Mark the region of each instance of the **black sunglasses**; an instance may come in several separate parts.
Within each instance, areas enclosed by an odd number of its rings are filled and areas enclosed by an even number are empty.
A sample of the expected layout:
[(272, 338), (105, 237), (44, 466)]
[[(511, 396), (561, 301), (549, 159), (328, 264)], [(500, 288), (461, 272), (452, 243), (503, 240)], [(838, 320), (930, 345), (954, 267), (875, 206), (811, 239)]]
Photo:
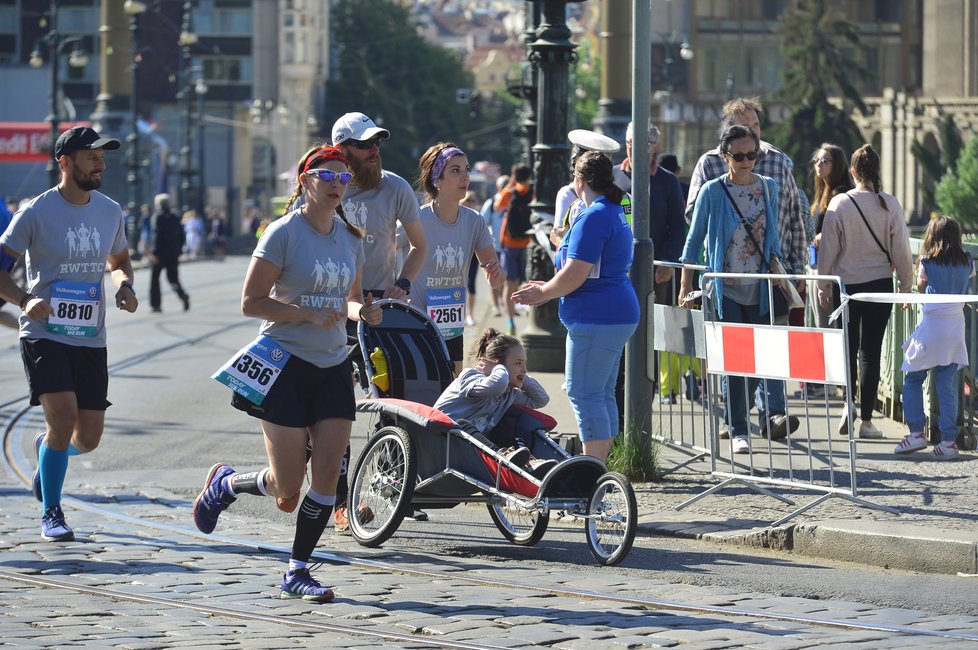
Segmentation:
[(746, 159), (752, 161), (756, 160), (758, 153), (755, 151), (745, 152), (731, 153), (727, 150), (726, 154), (731, 157), (734, 161), (738, 162), (742, 162)]
[(381, 147), (381, 137), (377, 137), (367, 140), (348, 139), (345, 143), (361, 150), (369, 150), (375, 146), (379, 148)]

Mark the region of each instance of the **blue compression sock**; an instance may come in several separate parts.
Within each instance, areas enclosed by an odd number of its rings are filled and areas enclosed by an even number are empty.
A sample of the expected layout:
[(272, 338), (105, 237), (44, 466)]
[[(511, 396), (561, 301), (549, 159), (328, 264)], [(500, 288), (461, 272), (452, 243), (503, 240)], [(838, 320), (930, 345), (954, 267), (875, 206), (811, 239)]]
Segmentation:
[(58, 451), (50, 449), (46, 444), (42, 444), (39, 451), (39, 465), (42, 487), (43, 509), (60, 505), (64, 480), (67, 472), (69, 452), (66, 450)]
[(73, 444), (69, 444), (69, 446), (67, 450), (68, 456), (76, 456), (81, 455), (85, 453), (77, 449)]

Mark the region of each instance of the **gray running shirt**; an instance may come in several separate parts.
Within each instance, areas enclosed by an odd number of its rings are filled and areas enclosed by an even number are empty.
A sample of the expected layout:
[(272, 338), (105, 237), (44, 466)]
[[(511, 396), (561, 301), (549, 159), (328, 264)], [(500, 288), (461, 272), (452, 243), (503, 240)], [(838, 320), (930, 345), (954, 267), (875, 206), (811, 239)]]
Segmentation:
[(387, 171), (382, 171), (382, 178), (378, 187), (363, 192), (353, 185), (348, 188), (343, 205), (344, 213), (352, 223), (365, 231), (363, 246), (366, 259), (370, 262), (363, 268), (362, 285), (363, 290), (385, 290), (393, 285), (394, 281), (396, 244), (395, 235), (398, 220), (405, 225), (419, 220), (419, 202), (411, 186), (402, 177)]
[(455, 224), (448, 224), (439, 219), (430, 203), (421, 207), (420, 216), (428, 247), (428, 257), (413, 287), (410, 296), (412, 304), (424, 312), (428, 306), (428, 290), (461, 289), (464, 307), (469, 262), (476, 250), (493, 246), (493, 240), (487, 225), (479, 213), (461, 205)]
[[(100, 286), (100, 296), (94, 336), (66, 336), (48, 330), (48, 319), (31, 320), (23, 313), (20, 317), (20, 338), (48, 339), (67, 344), (84, 347), (106, 347), (105, 323), (106, 299), (104, 282), (107, 256), (121, 254), (127, 247), (122, 210), (119, 204), (98, 191), (90, 192), (90, 201), (84, 205), (75, 205), (64, 199), (56, 187), (41, 194), (15, 215), (11, 224), (0, 238), (0, 244), (26, 256), (28, 291), (46, 300), (51, 301), (52, 285), (59, 280)], [(111, 303), (114, 307), (114, 292)]]
[(537, 409), (546, 405), (549, 401), (549, 396), (541, 384), (528, 375), (525, 376), (522, 389), (509, 386), (509, 374), (505, 366), (498, 363), (487, 376), (475, 368), (467, 368), (449, 385), (433, 406), (448, 415), (454, 420), (465, 419), (477, 427), (480, 432), (486, 433), (498, 424), (509, 408), (515, 404)]
[[(346, 314), (349, 291), (357, 271), (364, 264), (364, 251), (361, 239), (350, 233), (343, 221), (334, 215), (333, 227), (329, 234), (318, 233), (308, 223), (300, 210), (295, 210), (268, 225), (252, 256), (268, 261), (282, 270), (269, 296), (282, 302), (307, 307), (330, 307)], [(321, 368), (333, 367), (344, 361), (347, 355), (346, 318), (327, 330), (308, 321), (283, 322), (263, 321), (260, 331), (273, 339), (290, 353)]]

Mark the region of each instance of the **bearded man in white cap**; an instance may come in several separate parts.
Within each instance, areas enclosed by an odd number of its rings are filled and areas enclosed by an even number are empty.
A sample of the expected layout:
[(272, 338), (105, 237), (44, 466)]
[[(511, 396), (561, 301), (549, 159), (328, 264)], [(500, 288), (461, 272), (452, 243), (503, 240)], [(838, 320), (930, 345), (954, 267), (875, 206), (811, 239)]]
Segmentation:
[[(365, 259), (362, 275), (362, 285), (365, 296), (369, 294), (377, 298), (407, 299), (411, 291), (411, 284), (423, 267), (427, 254), (427, 245), (421, 221), (417, 196), (406, 179), (382, 169), (381, 142), (390, 138), (390, 132), (376, 125), (372, 119), (359, 111), (343, 114), (333, 125), (331, 133), (332, 143), (345, 155), (353, 176), (342, 207), (348, 219), (366, 233), (363, 240)], [(337, 532), (348, 530), (346, 506), (349, 447), (345, 456), (337, 489), (337, 505), (333, 513)], [(399, 276), (395, 277), (397, 244), (396, 237), (398, 222), (402, 226), (410, 245)], [(356, 324), (348, 321), (348, 334), (355, 346), (350, 356), (360, 369), (361, 386), (365, 386), (366, 375), (356, 338)]]

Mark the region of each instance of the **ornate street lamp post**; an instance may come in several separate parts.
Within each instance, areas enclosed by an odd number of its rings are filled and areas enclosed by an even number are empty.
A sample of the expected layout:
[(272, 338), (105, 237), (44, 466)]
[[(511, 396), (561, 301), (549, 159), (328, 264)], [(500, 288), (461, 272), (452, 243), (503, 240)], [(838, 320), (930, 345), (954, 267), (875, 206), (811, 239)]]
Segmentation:
[(205, 123), (204, 116), (204, 99), (209, 89), (204, 80), (201, 78), (196, 81), (194, 87), (194, 91), (198, 99), (197, 122), (198, 136), (197, 134), (198, 146), (198, 160), (199, 178), (196, 208), (197, 212), (202, 218), (206, 218), (204, 214), (206, 203), (205, 160), (205, 154), (206, 148), (204, 134)]
[(181, 178), (179, 202), (182, 211), (191, 208), (194, 195), (194, 175), (192, 149), (192, 114), (193, 110), (192, 99), (193, 91), (192, 48), (198, 41), (198, 36), (192, 29), (192, 17), (193, 3), (189, 0), (183, 5), (183, 20), (178, 42), (181, 47), (180, 69), (180, 80), (181, 88), (177, 96), (181, 109), (183, 120), (183, 135), (180, 151), (180, 172)]
[(515, 80), (507, 80), (507, 89), (510, 95), (518, 99), (525, 100), (523, 118), (520, 123), (520, 134), (524, 144), (523, 161), (533, 167), (533, 147), (536, 141), (537, 129), (537, 119), (536, 115), (537, 107), (538, 70), (536, 65), (531, 62), (531, 45), (536, 37), (536, 31), (540, 21), (540, 8), (534, 1), (527, 1), (525, 9), (525, 28), (522, 38), (523, 44), (527, 54), (527, 61), (521, 65), (519, 78)]
[[(570, 39), (571, 33), (566, 23), (566, 5), (570, 2), (580, 2), (584, 0), (537, 0), (533, 3), (540, 12), (540, 22), (530, 46), (530, 61), (539, 74), (537, 104), (537, 136), (532, 158), (535, 197), (531, 207), (536, 214), (554, 215), (557, 190), (565, 184), (568, 176), (569, 146), (567, 139), (569, 106), (569, 69), (575, 58), (574, 50), (576, 46)], [(530, 310), (529, 326), (521, 335), (531, 367), (539, 371), (554, 372), (563, 370), (564, 366), (566, 333), (558, 317), (558, 301), (552, 301)], [(553, 276), (554, 268), (547, 251), (534, 240), (530, 249), (530, 279), (545, 280)]]
[(141, 57), (139, 39), (139, 15), (146, 11), (145, 3), (134, 0), (126, 0), (123, 6), (123, 10), (129, 17), (129, 29), (131, 37), (132, 56), (129, 69), (130, 73), (130, 130), (127, 137), (128, 151), (127, 161), (128, 165), (127, 183), (128, 187), (128, 202), (129, 218), (133, 227), (128, 234), (131, 245), (138, 233), (139, 224), (134, 223), (135, 219), (139, 213), (140, 191), (140, 162), (138, 154), (138, 77), (139, 65)]
[[(88, 57), (81, 45), (83, 39), (77, 36), (65, 37), (57, 32), (57, 3), (51, 0), (48, 19), (49, 32), (40, 40), (46, 44), (52, 70), (51, 76), (50, 114), (46, 118), (50, 125), (50, 146), (52, 154), (46, 168), (51, 186), (57, 185), (60, 180), (60, 168), (53, 158), (54, 147), (60, 131), (60, 121), (61, 103), (58, 98), (61, 92), (59, 75), (61, 58), (68, 46), (73, 46), (68, 61), (70, 66), (78, 68), (85, 67), (88, 63)], [(32, 67), (38, 68), (44, 63), (40, 49), (36, 47), (30, 56), (29, 62)]]

